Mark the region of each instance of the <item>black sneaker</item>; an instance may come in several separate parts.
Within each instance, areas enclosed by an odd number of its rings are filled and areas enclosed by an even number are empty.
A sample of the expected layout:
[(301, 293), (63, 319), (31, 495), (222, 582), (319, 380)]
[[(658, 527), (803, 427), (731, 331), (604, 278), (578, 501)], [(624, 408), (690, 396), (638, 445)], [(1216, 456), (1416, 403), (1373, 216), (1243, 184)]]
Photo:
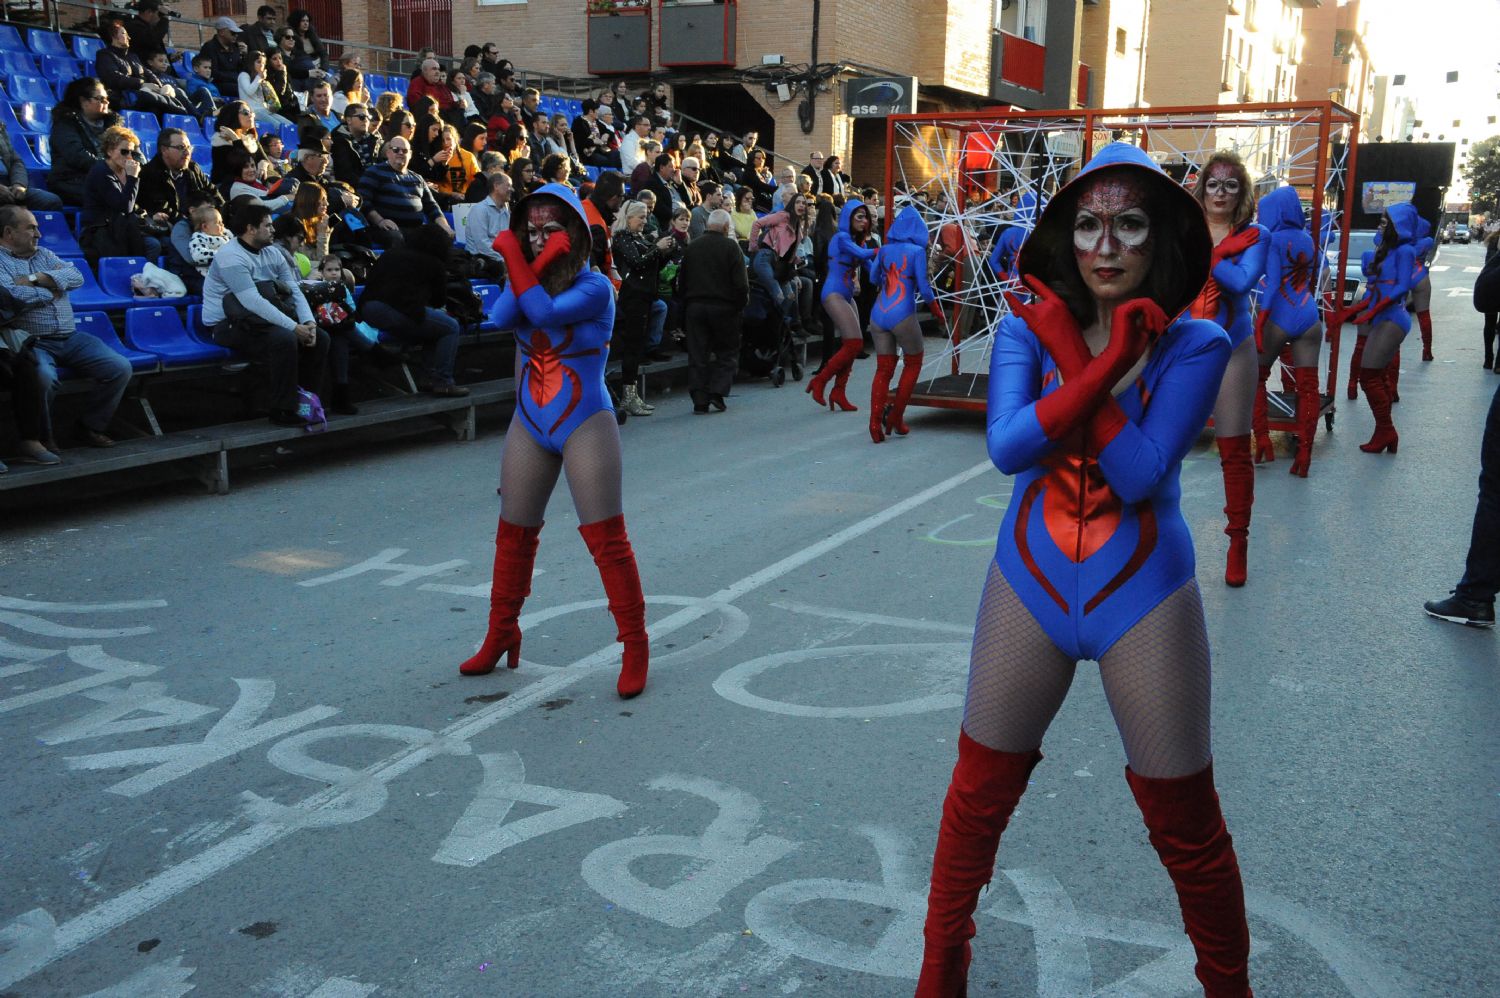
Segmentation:
[(719, 412), (726, 412), (726, 405), (723, 396), (718, 394), (711, 394), (709, 397), (709, 405), (715, 410)]
[(1424, 604), (1424, 610), (1432, 617), (1472, 627), (1493, 627), (1495, 623), (1495, 614), (1493, 602), (1484, 602), (1466, 599), (1455, 592), (1449, 598), (1439, 601), (1429, 601)]

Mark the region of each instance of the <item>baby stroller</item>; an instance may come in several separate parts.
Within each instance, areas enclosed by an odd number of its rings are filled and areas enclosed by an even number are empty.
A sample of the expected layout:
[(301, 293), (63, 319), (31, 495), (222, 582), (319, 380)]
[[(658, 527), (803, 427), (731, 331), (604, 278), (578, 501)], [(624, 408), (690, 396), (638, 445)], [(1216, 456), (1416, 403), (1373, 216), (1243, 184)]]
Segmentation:
[(801, 381), (804, 371), (798, 360), (791, 328), (778, 312), (768, 294), (755, 280), (750, 281), (749, 298), (743, 316), (739, 371), (754, 377), (768, 377), (775, 387), (783, 386), (788, 368), (794, 381)]

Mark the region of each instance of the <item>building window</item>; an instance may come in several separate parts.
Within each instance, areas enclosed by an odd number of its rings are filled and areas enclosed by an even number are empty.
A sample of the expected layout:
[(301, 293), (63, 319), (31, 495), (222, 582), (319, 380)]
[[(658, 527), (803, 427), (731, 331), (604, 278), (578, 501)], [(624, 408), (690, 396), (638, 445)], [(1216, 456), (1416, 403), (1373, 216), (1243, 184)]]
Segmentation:
[(1459, 74), (1457, 71), (1451, 71), (1446, 73), (1446, 83), (1454, 83), (1458, 82)]
[(1015, 35), (1040, 45), (1045, 45), (1045, 25), (1047, 13), (1047, 0), (1010, 0), (1009, 4), (1001, 3), (996, 22), (998, 29), (1009, 34)]
[(1122, 28), (1117, 28), (1115, 36), (1115, 52), (1122, 55), (1126, 53), (1127, 43), (1127, 32)]

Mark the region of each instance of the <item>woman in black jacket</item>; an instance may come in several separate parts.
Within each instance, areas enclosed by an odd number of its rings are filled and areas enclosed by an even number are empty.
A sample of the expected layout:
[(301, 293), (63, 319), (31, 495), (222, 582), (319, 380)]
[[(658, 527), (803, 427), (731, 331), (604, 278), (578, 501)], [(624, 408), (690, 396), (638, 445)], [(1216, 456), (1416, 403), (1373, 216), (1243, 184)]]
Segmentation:
[(291, 62), (288, 68), (295, 87), (299, 89), (308, 89), (312, 82), (326, 78), (329, 65), (325, 47), (314, 28), (308, 11), (298, 9), (288, 15), (287, 26), (293, 33), (295, 43), (290, 54)]
[(82, 206), (84, 182), (95, 163), (104, 160), (100, 145), (103, 134), (108, 128), (121, 123), (120, 115), (111, 112), (109, 96), (101, 81), (93, 77), (82, 77), (69, 83), (58, 106), (54, 109), (50, 134), (52, 163), (47, 186), (70, 206)]
[(130, 51), (130, 38), (122, 21), (110, 21), (99, 32), (107, 45), (95, 55), (95, 74), (104, 84), (118, 106), (155, 113), (191, 114), (186, 106), (176, 98), (174, 89), (168, 87)]
[(641, 201), (629, 201), (622, 207), (613, 224), (611, 248), (614, 263), (622, 279), (616, 304), (615, 338), (621, 359), (623, 391), (620, 407), (631, 416), (646, 416), (652, 414), (654, 408), (638, 395), (639, 368), (646, 349), (647, 325), (652, 304), (656, 297), (662, 264), (677, 252), (677, 241), (668, 234), (653, 241), (645, 233), (648, 211)]
[(401, 343), (417, 343), (424, 346), (424, 362), (430, 382), (429, 393), (445, 397), (467, 397), (469, 390), (454, 383), (454, 366), (459, 343), (460, 326), (444, 309), (448, 276), (446, 264), (452, 240), (443, 228), (430, 223), (407, 233), (403, 244), (385, 251), (370, 269), (358, 305), (361, 319)]

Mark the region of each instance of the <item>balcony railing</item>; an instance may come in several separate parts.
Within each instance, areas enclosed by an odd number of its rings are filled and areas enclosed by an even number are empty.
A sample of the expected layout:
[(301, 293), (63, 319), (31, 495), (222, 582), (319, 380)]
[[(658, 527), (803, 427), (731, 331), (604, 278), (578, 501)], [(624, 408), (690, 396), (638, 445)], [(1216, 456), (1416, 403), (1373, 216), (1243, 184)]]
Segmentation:
[(995, 31), (992, 48), (995, 80), (999, 82), (1040, 92), (1045, 89), (1046, 46), (1037, 44), (1018, 36), (1002, 31)]

